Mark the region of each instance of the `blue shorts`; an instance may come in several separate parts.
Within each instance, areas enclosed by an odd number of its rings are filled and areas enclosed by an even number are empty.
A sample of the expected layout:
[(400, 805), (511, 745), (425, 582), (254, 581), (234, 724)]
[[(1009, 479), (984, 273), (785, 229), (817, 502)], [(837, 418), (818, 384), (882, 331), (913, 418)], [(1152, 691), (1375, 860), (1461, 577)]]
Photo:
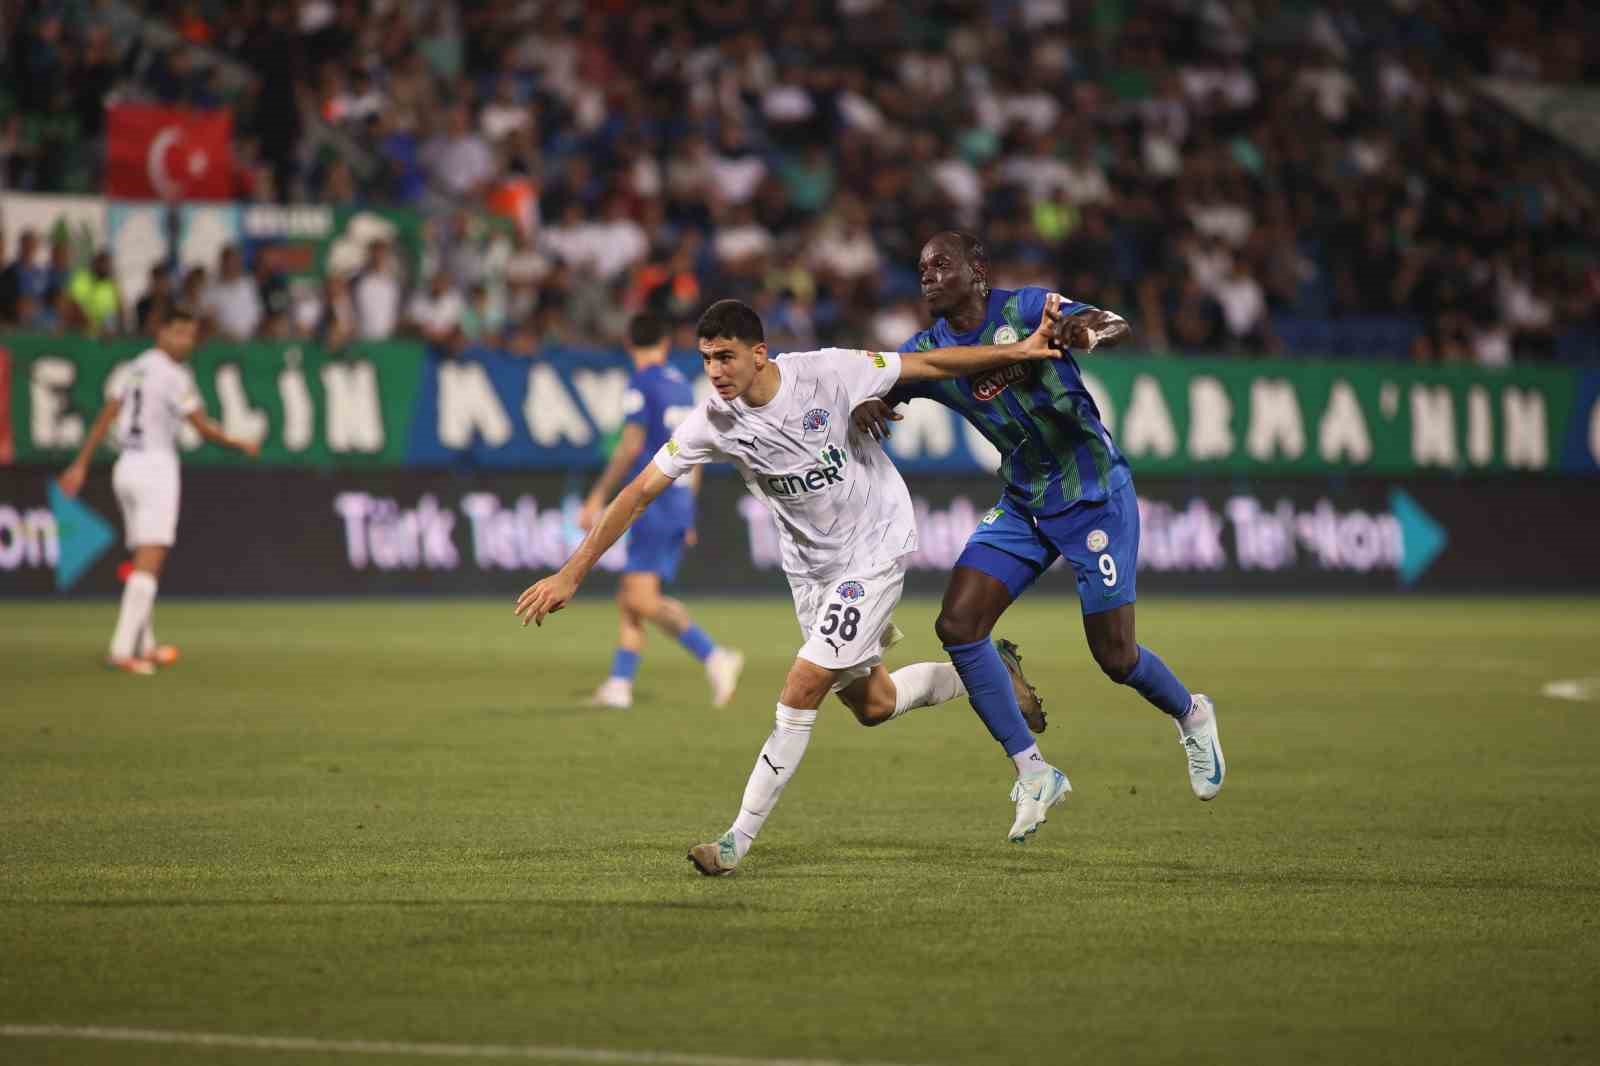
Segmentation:
[(1007, 495), (982, 519), (956, 563), (985, 573), (1004, 583), (1014, 600), (1033, 583), (1063, 555), (1074, 569), (1083, 615), (1105, 612), (1136, 600), (1136, 570), (1140, 530), (1137, 497), (1131, 480), (1113, 492), (1107, 501), (1082, 501), (1057, 514), (1035, 518)]
[(623, 573), (652, 573), (658, 575), (664, 583), (674, 581), (683, 551), (685, 537), (689, 526), (674, 516), (655, 517), (647, 510), (628, 530), (626, 563), (623, 568)]

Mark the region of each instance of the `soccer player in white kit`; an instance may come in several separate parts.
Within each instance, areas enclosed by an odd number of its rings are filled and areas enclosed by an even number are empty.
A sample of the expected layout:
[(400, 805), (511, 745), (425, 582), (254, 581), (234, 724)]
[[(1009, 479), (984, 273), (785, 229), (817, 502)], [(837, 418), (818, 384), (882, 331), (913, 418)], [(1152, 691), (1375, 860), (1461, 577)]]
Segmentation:
[[(803, 757), (819, 707), (829, 692), (836, 692), (863, 724), (874, 725), (966, 693), (951, 663), (918, 663), (889, 674), (881, 658), (905, 578), (904, 557), (917, 549), (917, 533), (909, 491), (879, 443), (851, 429), (850, 413), (864, 399), (883, 396), (898, 383), (961, 377), (1025, 360), (1052, 357), (1046, 329), (1010, 345), (936, 349), (913, 354), (832, 349), (768, 357), (761, 320), (751, 307), (725, 299), (707, 309), (696, 328), (704, 366), (716, 394), (694, 409), (634, 480), (614, 500), (562, 569), (525, 590), (515, 608), (524, 625), (565, 607), (595, 564), (655, 498), (697, 465), (715, 461), (733, 462), (752, 494), (769, 506), (779, 528), (782, 561), (805, 639), (777, 703), (775, 727), (752, 770), (737, 819), (718, 841), (694, 846), (688, 857), (707, 876), (734, 873)], [(1042, 823), (1046, 810), (1022, 800), (1017, 813)]]
[(191, 369), (184, 365), (196, 346), (198, 325), (190, 311), (178, 310), (169, 313), (157, 332), (156, 344), (133, 361), (115, 392), (100, 411), (77, 458), (60, 477), (60, 487), (67, 496), (76, 496), (85, 481), (91, 459), (115, 420), (121, 454), (113, 466), (113, 486), (124, 520), (126, 546), (131, 550), (133, 569), (124, 587), (119, 614), (106, 665), (132, 674), (149, 675), (160, 665), (176, 663), (177, 649), (155, 643), (152, 611), (165, 558), (175, 539), (179, 512), (180, 476), (176, 437), (186, 421), (207, 440), (257, 457), (259, 444), (232, 437), (206, 415)]

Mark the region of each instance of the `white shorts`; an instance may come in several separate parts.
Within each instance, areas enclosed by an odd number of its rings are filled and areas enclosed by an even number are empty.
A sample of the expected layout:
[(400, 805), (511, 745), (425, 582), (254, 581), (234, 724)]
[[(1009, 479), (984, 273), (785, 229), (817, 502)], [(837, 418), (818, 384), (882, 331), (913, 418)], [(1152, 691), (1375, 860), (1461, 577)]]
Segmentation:
[(113, 470), (113, 486), (124, 520), (126, 546), (130, 549), (142, 546), (173, 546), (175, 539), (179, 513), (180, 489), (179, 461), (175, 453), (163, 451), (128, 451), (116, 460)]
[(858, 575), (847, 574), (825, 581), (791, 580), (791, 589), (805, 642), (797, 656), (820, 667), (836, 671), (835, 693), (868, 674), (880, 663), (893, 612), (902, 595), (906, 569), (899, 559), (876, 570)]

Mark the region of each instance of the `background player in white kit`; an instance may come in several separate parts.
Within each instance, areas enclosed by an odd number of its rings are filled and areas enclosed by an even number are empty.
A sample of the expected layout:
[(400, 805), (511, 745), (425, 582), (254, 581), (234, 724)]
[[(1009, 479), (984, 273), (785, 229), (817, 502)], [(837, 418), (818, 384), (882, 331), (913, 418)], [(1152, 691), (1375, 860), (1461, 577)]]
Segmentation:
[[(897, 470), (877, 442), (851, 431), (850, 413), (863, 399), (885, 395), (897, 382), (947, 379), (1053, 354), (1043, 329), (1018, 344), (940, 349), (908, 355), (833, 349), (768, 358), (760, 316), (741, 302), (723, 299), (704, 312), (697, 329), (704, 366), (716, 392), (683, 421), (653, 459), (619, 495), (561, 570), (524, 591), (515, 609), (525, 625), (564, 607), (595, 564), (654, 499), (697, 464), (732, 461), (750, 489), (772, 512), (779, 528), (783, 568), (789, 579), (805, 642), (788, 674), (776, 712), (776, 723), (750, 776), (737, 820), (719, 840), (692, 848), (689, 857), (704, 875), (731, 874), (749, 848), (805, 751), (818, 709), (829, 691), (837, 692), (864, 725), (879, 724), (911, 709), (951, 700), (965, 691), (951, 663), (918, 663), (889, 674), (880, 657), (904, 580), (903, 557), (917, 549), (917, 534), (910, 496)], [(1041, 803), (1039, 795), (1018, 802), (1018, 819), (1031, 831), (1066, 791), (1064, 774)]]
[(192, 372), (185, 364), (195, 348), (198, 324), (189, 311), (172, 311), (157, 331), (156, 346), (143, 352), (128, 369), (116, 391), (100, 411), (77, 458), (60, 478), (60, 488), (74, 497), (84, 484), (92, 457), (115, 419), (120, 456), (113, 467), (113, 485), (124, 520), (126, 546), (132, 551), (133, 570), (126, 583), (106, 665), (135, 674), (153, 674), (156, 664), (169, 665), (177, 660), (176, 648), (156, 644), (153, 627), (153, 607), (166, 554), (175, 541), (181, 486), (176, 438), (185, 420), (207, 440), (257, 457), (259, 444), (231, 437), (206, 415)]

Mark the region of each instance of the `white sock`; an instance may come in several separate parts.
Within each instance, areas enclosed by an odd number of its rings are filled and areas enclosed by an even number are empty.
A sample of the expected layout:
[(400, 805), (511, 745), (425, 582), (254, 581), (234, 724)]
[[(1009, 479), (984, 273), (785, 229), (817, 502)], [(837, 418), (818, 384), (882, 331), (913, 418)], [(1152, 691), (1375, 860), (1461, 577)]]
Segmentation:
[(1040, 772), (1050, 767), (1043, 756), (1038, 746), (1035, 742), (1027, 748), (1012, 756), (1013, 761), (1019, 777)]
[(1206, 709), (1206, 705), (1192, 696), (1190, 710), (1182, 718), (1174, 719), (1181, 737), (1186, 737), (1198, 731), (1211, 722), (1211, 714)]
[(925, 662), (912, 664), (893, 672), (890, 676), (896, 687), (896, 707), (889, 720), (894, 720), (912, 709), (940, 704), (965, 695), (966, 689), (954, 665), (949, 662)]
[(776, 705), (775, 727), (764, 745), (752, 771), (742, 798), (740, 813), (732, 825), (740, 858), (747, 853), (803, 757), (818, 711), (792, 708), (780, 703)]
[(114, 659), (125, 659), (134, 657), (138, 640), (152, 611), (158, 587), (156, 579), (150, 574), (143, 571), (133, 571), (125, 584), (118, 619), (110, 647), (110, 656)]
[(142, 657), (150, 657), (154, 652), (157, 645), (153, 627), (153, 603), (144, 625), (141, 629), (136, 644), (136, 654)]

